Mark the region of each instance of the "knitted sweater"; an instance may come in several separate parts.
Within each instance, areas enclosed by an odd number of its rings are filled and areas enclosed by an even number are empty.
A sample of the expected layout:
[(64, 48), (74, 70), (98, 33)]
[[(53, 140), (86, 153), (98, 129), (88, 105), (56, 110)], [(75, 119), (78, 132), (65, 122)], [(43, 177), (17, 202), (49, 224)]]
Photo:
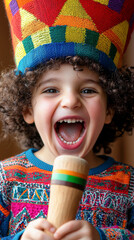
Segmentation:
[[(76, 219), (86, 220), (95, 226), (99, 232), (101, 240), (121, 239), (130, 240), (134, 239), (134, 169), (130, 166), (114, 161), (112, 158), (103, 156), (105, 162), (96, 168), (90, 169), (87, 182), (86, 187), (81, 200), (77, 214)], [(9, 159), (0, 162), (0, 235), (1, 239), (11, 239), (18, 240), (28, 223), (32, 220), (41, 217), (46, 218), (48, 209), (50, 190), (50, 183), (52, 170), (53, 166), (45, 163), (35, 157), (34, 153), (35, 149), (29, 149), (29, 150)]]

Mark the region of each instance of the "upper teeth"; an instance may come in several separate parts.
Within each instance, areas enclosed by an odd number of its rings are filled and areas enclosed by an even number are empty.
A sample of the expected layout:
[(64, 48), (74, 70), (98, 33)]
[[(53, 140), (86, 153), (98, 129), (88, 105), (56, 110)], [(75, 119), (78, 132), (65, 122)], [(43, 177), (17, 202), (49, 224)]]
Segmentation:
[(57, 122), (64, 123), (62, 122), (70, 123), (74, 123), (78, 122), (82, 123), (84, 121), (82, 120), (76, 119), (78, 120), (74, 119), (62, 119), (64, 120), (60, 120)]

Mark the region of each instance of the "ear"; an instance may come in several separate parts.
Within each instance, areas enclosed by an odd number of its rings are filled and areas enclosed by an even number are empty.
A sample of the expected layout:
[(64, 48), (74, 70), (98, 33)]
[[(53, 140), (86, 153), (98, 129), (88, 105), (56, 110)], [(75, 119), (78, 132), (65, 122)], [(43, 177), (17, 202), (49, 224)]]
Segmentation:
[(107, 110), (105, 120), (105, 124), (107, 124), (111, 123), (112, 119), (114, 115), (114, 110), (110, 108), (108, 109)]
[(23, 112), (22, 114), (24, 119), (26, 123), (31, 124), (34, 122), (33, 112), (32, 108), (28, 107), (30, 108), (26, 108)]

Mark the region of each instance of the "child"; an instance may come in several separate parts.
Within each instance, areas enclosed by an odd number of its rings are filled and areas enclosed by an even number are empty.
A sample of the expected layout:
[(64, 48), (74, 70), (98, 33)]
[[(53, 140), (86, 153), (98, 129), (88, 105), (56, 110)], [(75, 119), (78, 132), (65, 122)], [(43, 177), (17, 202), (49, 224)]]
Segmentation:
[[(11, 28), (17, 71), (12, 70), (1, 75), (0, 88), (0, 109), (5, 135), (12, 134), (25, 150), (23, 153), (1, 162), (0, 175), (1, 184), (0, 191), (0, 239), (19, 239), (23, 240), (30, 239), (34, 240), (47, 239), (77, 240), (82, 239), (94, 240), (111, 239), (134, 239), (134, 169), (130, 166), (117, 162), (110, 157), (96, 154), (103, 148), (106, 154), (110, 152), (110, 144), (125, 132), (131, 132), (134, 125), (134, 76), (130, 69), (125, 67), (120, 69), (123, 53), (128, 42), (132, 28), (134, 8), (131, 0), (118, 1), (84, 0), (64, 0), (60, 1), (48, 0), (19, 0), (13, 1), (5, 0), (5, 5)], [(51, 174), (55, 157), (64, 154), (77, 155), (87, 160), (90, 168), (87, 182), (77, 214), (76, 219), (66, 223), (57, 229), (46, 220), (49, 201)]]

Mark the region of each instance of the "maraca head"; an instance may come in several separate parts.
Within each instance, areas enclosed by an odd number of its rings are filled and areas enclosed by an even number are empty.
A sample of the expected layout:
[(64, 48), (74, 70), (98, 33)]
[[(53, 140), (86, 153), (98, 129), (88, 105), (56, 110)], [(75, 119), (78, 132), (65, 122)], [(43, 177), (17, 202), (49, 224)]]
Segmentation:
[(81, 158), (75, 156), (69, 155), (61, 155), (55, 159), (54, 164), (51, 182), (51, 184), (62, 185), (72, 187), (83, 191), (85, 187), (87, 176), (89, 169), (87, 161)]
[(82, 194), (86, 184), (86, 181), (89, 170), (88, 162), (85, 160), (81, 158), (75, 156), (69, 155), (63, 155), (59, 156), (55, 159), (54, 164), (52, 175), (50, 193), (50, 199), (48, 213), (48, 221), (52, 223), (57, 228), (66, 222), (75, 219), (76, 214), (78, 209), (80, 200), (81, 200)]

